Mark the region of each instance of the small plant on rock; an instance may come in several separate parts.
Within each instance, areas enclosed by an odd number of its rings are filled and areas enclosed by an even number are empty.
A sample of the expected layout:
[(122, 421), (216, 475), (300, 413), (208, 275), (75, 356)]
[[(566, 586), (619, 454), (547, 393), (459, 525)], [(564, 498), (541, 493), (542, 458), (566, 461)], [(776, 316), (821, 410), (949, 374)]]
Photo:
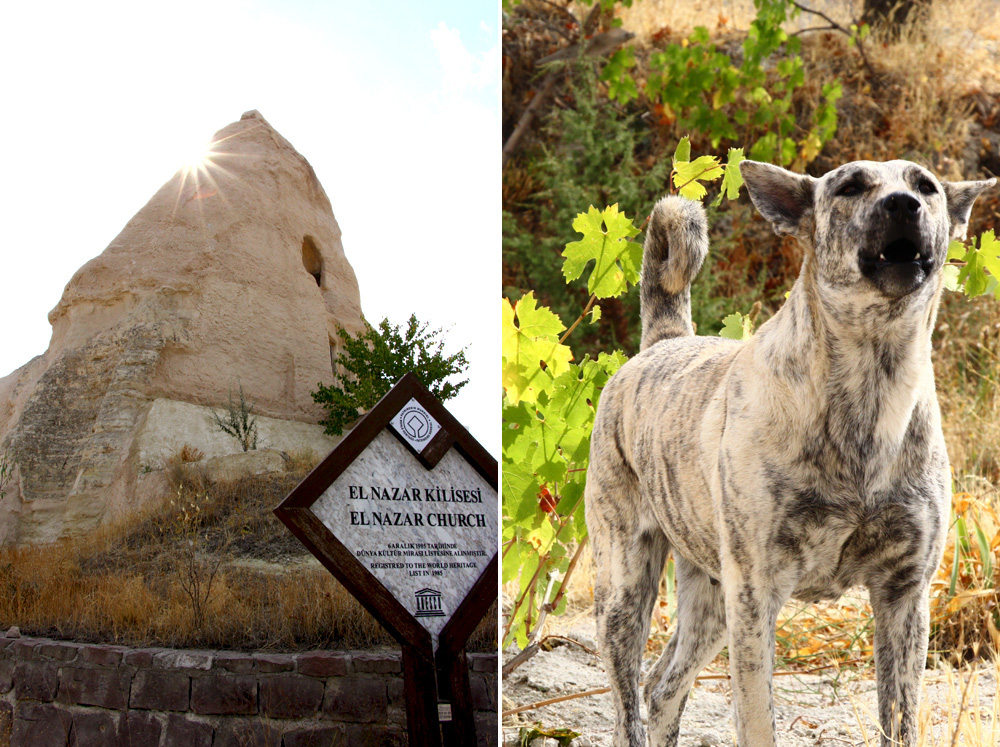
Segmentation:
[(228, 402), (224, 418), (213, 411), (215, 422), (219, 429), (236, 439), (240, 444), (244, 452), (258, 448), (258, 435), (256, 418), (252, 415), (254, 403), (248, 403), (244, 394), (241, 383), (239, 386), (239, 403), (234, 402), (232, 387), (230, 387)]
[(11, 478), (14, 465), (10, 460), (9, 451), (8, 447), (0, 457), (0, 500), (6, 497), (5, 487)]

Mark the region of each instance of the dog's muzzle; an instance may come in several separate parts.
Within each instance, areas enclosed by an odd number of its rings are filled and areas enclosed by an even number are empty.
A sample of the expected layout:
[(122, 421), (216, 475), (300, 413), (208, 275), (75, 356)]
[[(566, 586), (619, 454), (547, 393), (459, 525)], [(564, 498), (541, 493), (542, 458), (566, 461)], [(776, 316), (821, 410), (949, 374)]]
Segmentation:
[(934, 268), (934, 253), (929, 241), (925, 240), (921, 229), (922, 205), (914, 195), (906, 192), (895, 192), (882, 199), (878, 209), (879, 216), (885, 223), (884, 241), (879, 245), (864, 248), (859, 255), (859, 263), (862, 274), (871, 281), (885, 294), (894, 297), (902, 297), (920, 288), (930, 276)]

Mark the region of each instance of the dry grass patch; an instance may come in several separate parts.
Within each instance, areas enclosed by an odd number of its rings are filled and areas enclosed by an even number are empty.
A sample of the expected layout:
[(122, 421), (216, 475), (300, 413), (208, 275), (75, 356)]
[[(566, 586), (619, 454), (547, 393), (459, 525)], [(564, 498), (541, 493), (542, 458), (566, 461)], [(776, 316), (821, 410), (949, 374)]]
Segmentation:
[[(194, 472), (173, 471), (175, 496), (160, 507), (103, 529), (90, 538), (38, 547), (0, 549), (0, 626), (19, 625), (22, 633), (97, 642), (245, 650), (260, 649), (286, 650), (396, 646), (395, 641), (367, 611), (317, 562), (273, 515), (271, 510), (305, 475), (310, 458), (300, 457), (299, 468), (284, 475), (243, 479), (228, 484), (208, 485)], [(495, 608), (483, 621), (469, 643), (470, 650), (496, 650)]]

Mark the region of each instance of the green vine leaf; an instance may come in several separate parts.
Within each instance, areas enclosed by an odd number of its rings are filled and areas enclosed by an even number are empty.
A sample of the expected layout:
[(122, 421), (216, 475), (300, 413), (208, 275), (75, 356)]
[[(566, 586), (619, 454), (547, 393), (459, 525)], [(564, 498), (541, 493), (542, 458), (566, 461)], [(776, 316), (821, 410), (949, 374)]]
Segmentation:
[(739, 168), (739, 164), (744, 158), (744, 152), (743, 148), (730, 148), (719, 195), (712, 203), (713, 206), (719, 206), (724, 196), (730, 200), (738, 199), (740, 189), (743, 185), (743, 179)]
[(711, 182), (723, 176), (724, 170), (715, 156), (704, 155), (691, 162), (681, 161), (674, 163), (673, 184), (678, 189), (681, 196), (691, 200), (701, 200), (707, 192), (701, 181)]
[(532, 291), (513, 305), (508, 299), (503, 299), (502, 310), (502, 385), (510, 402), (515, 405), (522, 400), (530, 402), (536, 401), (540, 393), (551, 390), (553, 378), (567, 370), (573, 353), (570, 348), (559, 343), (557, 335), (566, 328), (558, 316), (545, 307), (538, 307)]
[(599, 211), (591, 205), (587, 213), (580, 213), (572, 223), (574, 230), (583, 235), (583, 239), (567, 244), (563, 254), (564, 259), (563, 272), (567, 282), (579, 279), (590, 262), (594, 262), (594, 267), (588, 280), (588, 291), (598, 298), (615, 297), (624, 292), (630, 284), (638, 283), (642, 254), (642, 245), (628, 240), (640, 233), (629, 218), (620, 212), (616, 204)]
[(749, 315), (745, 316), (737, 312), (726, 316), (723, 320), (723, 326), (719, 333), (720, 337), (736, 340), (747, 340), (753, 335), (753, 324)]

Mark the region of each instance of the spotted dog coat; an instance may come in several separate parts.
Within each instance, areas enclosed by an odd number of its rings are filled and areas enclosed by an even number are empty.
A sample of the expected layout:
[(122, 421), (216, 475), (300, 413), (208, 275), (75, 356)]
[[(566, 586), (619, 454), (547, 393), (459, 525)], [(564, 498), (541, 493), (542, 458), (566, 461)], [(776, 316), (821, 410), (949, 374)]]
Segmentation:
[(944, 183), (919, 165), (903, 161), (849, 163), (818, 179), (746, 160), (740, 167), (754, 204), (779, 234), (794, 234), (805, 248), (802, 270), (783, 307), (746, 342), (692, 336), (689, 286), (707, 252), (706, 220), (701, 205), (671, 196), (655, 205), (645, 241), (642, 282), (642, 351), (613, 377), (602, 393), (592, 439), (586, 506), (597, 571), (595, 593), (599, 641), (617, 712), (615, 747), (641, 747), (646, 741), (637, 698), (641, 656), (667, 551), (674, 549), (678, 602), (676, 632), (645, 680), (649, 745), (677, 745), (680, 716), (696, 674), (728, 643), (738, 744), (742, 747), (775, 746), (772, 683), (776, 616), (785, 600), (836, 598), (856, 583), (868, 586), (875, 617), (875, 657), (882, 744), (914, 745), (919, 684), (928, 640), (927, 587), (941, 557), (950, 497), (949, 469), (934, 386), (930, 339), (943, 283), (942, 268), (950, 238), (964, 236), (973, 201), (996, 180)]

